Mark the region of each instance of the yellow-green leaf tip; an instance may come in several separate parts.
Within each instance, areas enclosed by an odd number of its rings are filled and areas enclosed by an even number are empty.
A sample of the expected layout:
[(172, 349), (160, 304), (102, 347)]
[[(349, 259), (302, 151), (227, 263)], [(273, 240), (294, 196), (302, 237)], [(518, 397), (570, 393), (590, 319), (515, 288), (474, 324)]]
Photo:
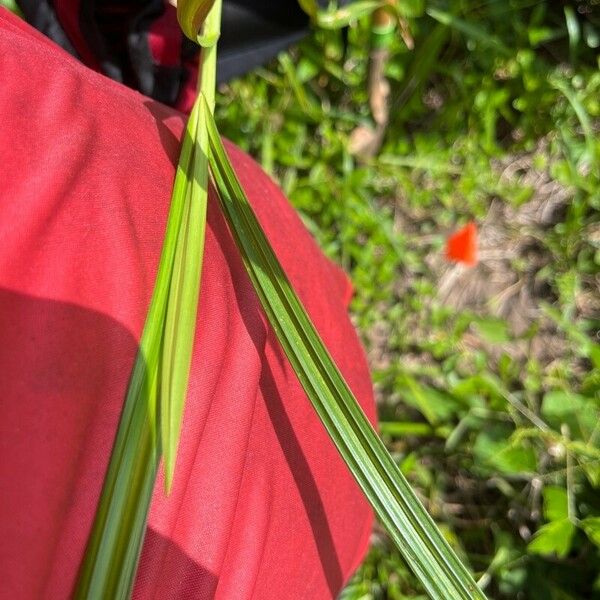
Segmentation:
[(177, 5), (177, 15), (178, 21), (185, 35), (192, 40), (196, 41), (201, 28), (207, 16), (215, 1), (216, 0), (178, 0)]

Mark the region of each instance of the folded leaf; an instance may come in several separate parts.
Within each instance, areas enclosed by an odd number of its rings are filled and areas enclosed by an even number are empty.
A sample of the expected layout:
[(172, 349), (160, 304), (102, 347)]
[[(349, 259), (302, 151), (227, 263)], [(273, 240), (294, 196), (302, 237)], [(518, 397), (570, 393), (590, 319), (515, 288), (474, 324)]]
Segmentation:
[(185, 35), (193, 41), (196, 41), (201, 28), (207, 16), (215, 1), (216, 0), (179, 0), (177, 4), (177, 17), (180, 25)]
[(154, 289), (136, 360), (131, 377), (109, 465), (92, 530), (80, 570), (74, 594), (74, 598), (127, 598), (132, 588), (146, 525), (146, 520), (160, 455), (157, 416), (159, 362), (171, 280), (179, 232), (184, 215), (185, 204), (190, 186), (194, 146), (198, 124), (199, 103), (195, 104), (188, 121), (174, 184), (166, 231)]

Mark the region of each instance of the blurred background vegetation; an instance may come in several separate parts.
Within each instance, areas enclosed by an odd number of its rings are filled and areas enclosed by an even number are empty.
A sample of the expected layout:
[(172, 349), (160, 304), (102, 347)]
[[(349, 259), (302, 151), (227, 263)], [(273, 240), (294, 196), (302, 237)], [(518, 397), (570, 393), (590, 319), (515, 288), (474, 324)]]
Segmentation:
[[(399, 464), (454, 547), (470, 565), (490, 598), (549, 599), (600, 599), (600, 137), (600, 2), (596, 0), (401, 0), (401, 33), (394, 37), (385, 74), (390, 85), (389, 118), (378, 153), (359, 159), (349, 151), (354, 130), (374, 128), (367, 89), (371, 19), (364, 17), (342, 30), (315, 29), (308, 39), (265, 68), (221, 88), (217, 113), (221, 132), (251, 153), (283, 188), (326, 253), (348, 271), (356, 288), (351, 310), (371, 362), (383, 436)], [(343, 598), (424, 598), (422, 590), (380, 528), (376, 527), (369, 556), (343, 594)], [(471, 219), (479, 225), (480, 264), (471, 269), (445, 261), (443, 250), (447, 235)]]

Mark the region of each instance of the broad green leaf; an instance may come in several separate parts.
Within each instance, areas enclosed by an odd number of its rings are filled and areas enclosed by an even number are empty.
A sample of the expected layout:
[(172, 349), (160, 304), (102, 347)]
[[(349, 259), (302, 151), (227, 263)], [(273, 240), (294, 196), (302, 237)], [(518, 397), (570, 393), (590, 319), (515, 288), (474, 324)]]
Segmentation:
[(401, 396), (403, 401), (419, 410), (431, 425), (435, 425), (447, 420), (455, 414), (462, 405), (450, 395), (434, 388), (420, 383), (414, 378), (407, 374), (400, 374), (396, 381), (397, 389), (402, 390)]
[(584, 519), (580, 522), (580, 526), (584, 531), (588, 537), (596, 546), (600, 547), (600, 517), (591, 517)]
[(512, 431), (510, 427), (498, 424), (491, 424), (478, 434), (473, 449), (474, 458), (486, 470), (492, 469), (508, 474), (527, 472), (532, 474), (536, 469), (536, 456), (533, 449), (520, 443), (514, 445), (510, 439)]
[(496, 344), (504, 343), (510, 340), (510, 335), (508, 325), (505, 320), (491, 317), (485, 318), (477, 318), (474, 323), (474, 325), (480, 335), (485, 341)]
[(568, 517), (568, 497), (566, 489), (558, 486), (546, 486), (543, 491), (544, 505), (544, 516), (547, 521), (556, 521), (564, 519)]
[(303, 57), (297, 62), (296, 67), (296, 75), (300, 83), (304, 84), (319, 74), (320, 69), (318, 64), (314, 61), (307, 57)]
[(550, 420), (554, 420), (558, 422), (581, 410), (585, 404), (586, 398), (582, 395), (561, 390), (549, 391), (544, 395), (541, 410), (543, 416)]
[(333, 361), (290, 284), (251, 208), (225, 152), (213, 118), (208, 115), (208, 126), (210, 150), (209, 163), (222, 209), (264, 310), (297, 376), (333, 441), (382, 522), (433, 600), (463, 599), (471, 600), (485, 597), (427, 513), (369, 422)]
[(481, 396), (488, 397), (491, 401), (504, 399), (505, 391), (501, 382), (494, 374), (488, 373), (479, 374), (460, 380), (452, 387), (451, 391), (454, 396), (467, 400), (474, 397)]
[(588, 439), (595, 427), (600, 417), (600, 411), (596, 402), (592, 399), (576, 393), (558, 390), (545, 393), (542, 403), (541, 412), (544, 418), (559, 432), (562, 424), (568, 424), (572, 435), (580, 437), (584, 440)]
[(600, 488), (600, 460), (595, 462), (591, 462), (587, 464), (583, 465), (583, 470), (591, 485), (595, 488)]
[(575, 532), (575, 527), (569, 519), (566, 518), (561, 520), (551, 522), (541, 527), (536, 533), (533, 540), (528, 544), (528, 551), (536, 554), (547, 555), (555, 555), (559, 558), (564, 558), (568, 553), (571, 547), (572, 539)]

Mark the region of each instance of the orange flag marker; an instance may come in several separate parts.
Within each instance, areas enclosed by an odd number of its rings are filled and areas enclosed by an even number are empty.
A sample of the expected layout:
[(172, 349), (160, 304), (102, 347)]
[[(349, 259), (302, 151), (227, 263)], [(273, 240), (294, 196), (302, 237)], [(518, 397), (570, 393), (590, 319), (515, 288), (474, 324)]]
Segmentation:
[(474, 266), (478, 263), (477, 250), (477, 225), (473, 222), (469, 222), (468, 224), (451, 235), (446, 242), (446, 256), (448, 260), (462, 263), (469, 266)]

